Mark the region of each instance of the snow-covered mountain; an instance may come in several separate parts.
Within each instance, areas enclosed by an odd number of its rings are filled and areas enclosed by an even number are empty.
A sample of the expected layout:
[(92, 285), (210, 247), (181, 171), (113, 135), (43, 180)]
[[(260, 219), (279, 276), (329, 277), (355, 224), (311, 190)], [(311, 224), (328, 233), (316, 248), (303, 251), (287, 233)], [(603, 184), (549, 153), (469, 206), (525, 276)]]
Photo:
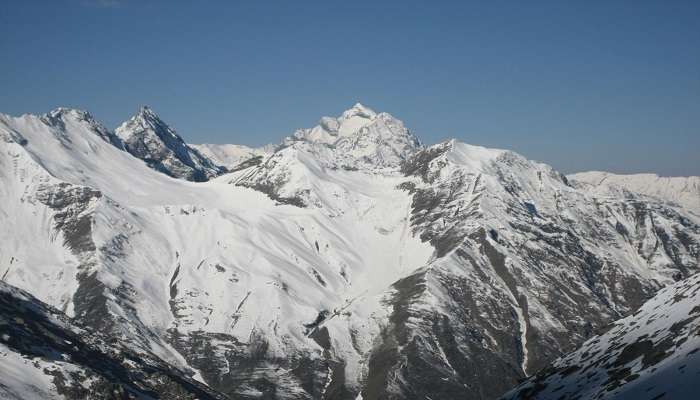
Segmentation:
[(679, 206), (700, 216), (700, 176), (680, 177), (661, 177), (655, 174), (643, 174), (621, 175), (595, 171), (568, 175), (569, 179), (581, 189), (594, 191), (599, 195), (624, 196), (624, 191), (650, 196)]
[(143, 106), (136, 115), (121, 125), (116, 130), (116, 135), (123, 141), (125, 149), (134, 156), (146, 162), (150, 167), (173, 177), (200, 182), (205, 181), (224, 172), (224, 168), (217, 165), (194, 148), (186, 144), (182, 138), (156, 115), (150, 108)]
[(557, 360), (506, 395), (503, 399), (630, 399), (696, 399), (700, 383), (697, 378), (700, 373), (700, 274), (692, 277), (665, 288), (633, 314), (615, 323), (605, 333), (589, 339), (577, 350)]
[[(0, 117), (0, 224), (10, 228), (0, 231), (0, 275), (3, 281), (27, 291), (87, 327), (117, 338), (133, 351), (151, 353), (230, 398), (331, 399), (493, 399), (613, 321), (632, 312), (661, 288), (700, 270), (700, 217), (683, 208), (639, 194), (610, 195), (577, 188), (553, 168), (510, 152), (450, 141), (425, 148), (395, 117), (356, 105), (337, 118), (323, 118), (317, 127), (298, 131), (270, 154), (241, 164), (231, 172), (200, 183), (172, 178), (153, 169), (123, 147), (124, 125), (114, 135), (78, 111), (62, 110), (60, 123), (40, 116)], [(179, 165), (167, 150), (167, 165)]]

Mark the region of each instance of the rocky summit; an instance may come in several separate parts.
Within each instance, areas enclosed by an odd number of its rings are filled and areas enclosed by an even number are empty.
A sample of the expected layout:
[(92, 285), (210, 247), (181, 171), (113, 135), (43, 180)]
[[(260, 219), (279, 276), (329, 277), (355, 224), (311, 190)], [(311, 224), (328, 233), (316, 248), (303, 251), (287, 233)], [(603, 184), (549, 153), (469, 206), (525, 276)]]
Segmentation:
[[(298, 130), (276, 144), (255, 149), (233, 145), (190, 145), (147, 106), (112, 132), (82, 110), (59, 109), (44, 115), (0, 116), (0, 397), (15, 399), (50, 398), (279, 399), (350, 399), (645, 398), (697, 386), (697, 273), (700, 269), (700, 211), (696, 179), (648, 179), (593, 173), (565, 176), (551, 167), (507, 150), (483, 148), (454, 140), (425, 146), (399, 119), (358, 103), (337, 117), (323, 117), (314, 128)], [(658, 383), (670, 376), (674, 387)]]

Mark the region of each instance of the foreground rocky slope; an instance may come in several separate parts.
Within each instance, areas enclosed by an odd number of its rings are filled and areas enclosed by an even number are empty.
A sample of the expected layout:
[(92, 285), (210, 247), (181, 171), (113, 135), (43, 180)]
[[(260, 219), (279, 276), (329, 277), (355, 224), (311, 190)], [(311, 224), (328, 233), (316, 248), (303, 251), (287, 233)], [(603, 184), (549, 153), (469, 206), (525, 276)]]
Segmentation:
[(357, 104), (337, 118), (323, 118), (317, 127), (296, 132), (270, 154), (240, 164), (233, 172), (199, 183), (170, 178), (121, 148), (119, 138), (79, 111), (63, 111), (60, 118), (0, 116), (0, 223), (11, 228), (0, 233), (0, 273), (4, 281), (28, 291), (83, 324), (120, 339), (131, 351), (153, 353), (173, 366), (199, 377), (212, 388), (231, 398), (328, 399), (437, 399), (491, 399), (500, 396), (522, 379), (581, 343), (607, 324), (634, 311), (662, 287), (691, 275), (700, 269), (700, 221), (695, 213), (637, 193), (601, 196), (578, 188), (550, 167), (508, 151), (483, 148), (453, 141), (425, 147), (394, 117)]
[(141, 352), (137, 354), (121, 344), (117, 338), (103, 336), (93, 331), (75, 326), (65, 315), (41, 302), (27, 293), (0, 281), (0, 375), (0, 396), (4, 399), (113, 399), (117, 398), (180, 399), (222, 399), (224, 398), (151, 354)]
[(591, 338), (577, 350), (557, 360), (550, 366), (542, 370), (512, 391), (503, 399), (688, 399), (696, 397), (700, 386), (698, 379), (700, 372), (700, 275), (695, 275), (662, 290), (633, 314), (613, 324), (604, 334)]

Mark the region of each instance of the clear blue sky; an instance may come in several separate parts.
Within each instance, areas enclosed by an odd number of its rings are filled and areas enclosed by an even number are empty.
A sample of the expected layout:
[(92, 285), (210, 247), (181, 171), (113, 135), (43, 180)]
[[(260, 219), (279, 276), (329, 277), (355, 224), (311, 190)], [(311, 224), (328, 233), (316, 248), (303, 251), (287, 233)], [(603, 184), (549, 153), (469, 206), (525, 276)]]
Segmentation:
[(149, 105), (190, 142), (237, 143), (253, 145), (275, 142), (297, 128), (313, 126), (322, 115), (336, 115), (358, 101), (402, 119), (426, 144), (452, 137), (474, 144), (511, 149), (567, 172), (596, 169), (618, 172), (655, 172), (665, 175), (700, 175), (700, 1), (484, 1), (290, 1), (4, 0), (0, 8), (0, 113), (42, 113), (58, 106), (85, 108), (111, 128), (134, 113), (141, 104)]

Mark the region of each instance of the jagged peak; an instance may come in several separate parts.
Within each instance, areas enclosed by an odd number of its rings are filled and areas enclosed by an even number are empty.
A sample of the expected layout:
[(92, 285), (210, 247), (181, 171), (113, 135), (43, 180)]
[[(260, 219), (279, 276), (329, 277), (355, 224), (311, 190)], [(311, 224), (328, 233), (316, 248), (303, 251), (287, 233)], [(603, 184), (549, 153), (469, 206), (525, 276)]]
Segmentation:
[(147, 120), (154, 120), (161, 121), (162, 123), (162, 119), (154, 112), (150, 106), (146, 105), (142, 105), (139, 109), (137, 116), (143, 118)]
[(138, 112), (115, 130), (116, 134), (124, 143), (126, 150), (136, 157), (145, 161), (155, 169), (172, 176), (194, 181), (204, 181), (221, 173), (224, 169), (202, 154), (196, 149), (190, 146), (167, 124), (149, 107), (144, 105), (140, 107)]
[(161, 119), (159, 115), (154, 112), (148, 105), (144, 105), (139, 108), (139, 111), (131, 119), (142, 121), (142, 122), (152, 126), (167, 126), (167, 124)]

